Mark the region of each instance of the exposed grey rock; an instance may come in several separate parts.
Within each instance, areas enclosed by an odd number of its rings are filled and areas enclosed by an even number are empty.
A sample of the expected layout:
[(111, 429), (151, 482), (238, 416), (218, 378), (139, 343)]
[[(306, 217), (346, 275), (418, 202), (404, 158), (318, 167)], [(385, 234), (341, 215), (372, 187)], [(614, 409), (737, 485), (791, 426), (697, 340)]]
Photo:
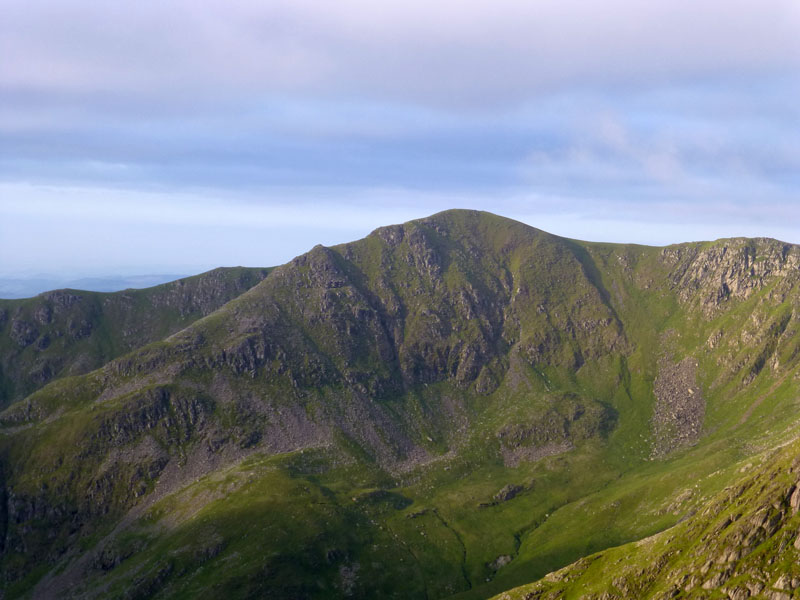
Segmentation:
[(665, 456), (677, 449), (692, 445), (697, 442), (701, 435), (705, 412), (705, 402), (696, 380), (697, 361), (690, 356), (675, 364), (671, 363), (665, 356), (659, 362), (659, 372), (654, 384), (654, 391), (656, 398), (653, 411), (652, 422), (653, 439), (652, 444), (652, 456), (657, 458)]
[(505, 502), (510, 500), (514, 498), (519, 493), (524, 490), (523, 486), (512, 484), (506, 484), (494, 497), (495, 502)]
[(512, 557), (508, 555), (500, 555), (493, 561), (489, 565), (493, 571), (497, 571), (512, 561)]
[(12, 340), (22, 347), (28, 346), (35, 341), (39, 334), (37, 328), (30, 322), (20, 319), (12, 319), (9, 335)]

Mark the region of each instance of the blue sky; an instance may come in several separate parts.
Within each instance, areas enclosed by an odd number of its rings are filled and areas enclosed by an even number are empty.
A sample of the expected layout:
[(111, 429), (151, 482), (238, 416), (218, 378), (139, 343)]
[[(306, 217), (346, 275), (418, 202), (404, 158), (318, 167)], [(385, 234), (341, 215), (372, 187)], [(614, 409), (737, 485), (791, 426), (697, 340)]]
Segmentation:
[(742, 235), (800, 241), (800, 8), (797, 0), (733, 1), (634, 0), (460, 1), (203, 1), (113, 3), (82, 0), (0, 0), (0, 275), (60, 271), (71, 276), (200, 271), (217, 265), (277, 265), (319, 243), (331, 244), (361, 237), (376, 227), (459, 206), (489, 210), (571, 238), (656, 244)]

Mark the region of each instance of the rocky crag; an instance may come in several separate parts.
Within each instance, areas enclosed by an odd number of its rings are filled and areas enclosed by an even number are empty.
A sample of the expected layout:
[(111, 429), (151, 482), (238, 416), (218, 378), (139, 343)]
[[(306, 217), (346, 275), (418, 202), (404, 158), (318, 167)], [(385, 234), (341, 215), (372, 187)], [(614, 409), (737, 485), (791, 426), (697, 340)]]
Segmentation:
[[(2, 367), (9, 401), (33, 389), (0, 413), (2, 496), (0, 572), (7, 597), (354, 597), (485, 598), (537, 578), (586, 555), (667, 530), (740, 477), (733, 466), (796, 434), (794, 403), (800, 357), (797, 319), (800, 248), (772, 240), (730, 240), (656, 248), (576, 242), (486, 213), (453, 210), (418, 221), (379, 229), (363, 240), (329, 248), (320, 246), (269, 273), (253, 272), (210, 297), (200, 291), (183, 305), (171, 292), (149, 296), (144, 305), (168, 307), (162, 318), (120, 317), (90, 362), (77, 361), (70, 317), (51, 308), (51, 320), (70, 352), (36, 346), (46, 333), (35, 303), (4, 312), (0, 324), (19, 353), (51, 352), (57, 364), (44, 388), (25, 371)], [(39, 305), (60, 302), (45, 295)]]

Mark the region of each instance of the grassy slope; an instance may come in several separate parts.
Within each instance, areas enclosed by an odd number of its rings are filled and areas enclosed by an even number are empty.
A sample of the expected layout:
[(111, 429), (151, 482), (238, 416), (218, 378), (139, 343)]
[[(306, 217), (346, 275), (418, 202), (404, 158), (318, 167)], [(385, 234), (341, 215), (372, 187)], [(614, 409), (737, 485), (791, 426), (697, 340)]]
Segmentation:
[(698, 598), (759, 597), (790, 598), (799, 578), (797, 539), (800, 520), (797, 515), (797, 502), (792, 506), (792, 495), (798, 483), (798, 453), (800, 442), (796, 439), (728, 466), (730, 485), (712, 495), (688, 518), (672, 528), (644, 540), (592, 554), (536, 583), (522, 586), (497, 596), (497, 600), (563, 598)]
[[(90, 570), (87, 586), (113, 598), (124, 592), (187, 598), (224, 589), (228, 597), (248, 597), (258, 592), (319, 598), (339, 594), (438, 598), (458, 593), (479, 599), (536, 578), (591, 552), (640, 538), (668, 527), (735, 477), (734, 464), (793, 427), (796, 361), (791, 285), (770, 281), (743, 300), (732, 299), (709, 316), (695, 298), (681, 302), (675, 288), (675, 272), (660, 249), (563, 241), (493, 216), (450, 213), (433, 222), (447, 227), (447, 237), (420, 226), (429, 243), (391, 250), (391, 230), (324, 255), (323, 249), (204, 320), (164, 348), (155, 345), (123, 360), (123, 364), (168, 364), (179, 355), (174, 346), (200, 339), (191, 356), (209, 356), (221, 348), (234, 349), (266, 321), (272, 338), (297, 344), (285, 359), (273, 350), (275, 365), (297, 378), (310, 369), (347, 372), (352, 380), (380, 391), (382, 407), (399, 422), (400, 432), (437, 459), (424, 467), (393, 469), (354, 430), (349, 438), (329, 441), (324, 451), (309, 449), (273, 456), (263, 450), (201, 477), (149, 507), (109, 548), (97, 546), (96, 554), (120, 565)], [(28, 400), (44, 415), (68, 408), (57, 420), (17, 432), (5, 446), (8, 465), (30, 464), (13, 480), (14, 489), (35, 491), (46, 464), (96, 428), (97, 412), (128, 412), (124, 394), (98, 405), (91, 402), (103, 388), (123, 388), (138, 377), (120, 367), (54, 385)], [(707, 405), (704, 441), (665, 460), (650, 461), (650, 419), (657, 362), (663, 352), (697, 359)], [(576, 450), (511, 467), (502, 463), (497, 433), (509, 424), (528, 423), (577, 399), (588, 407), (603, 406), (615, 416), (610, 436), (575, 429)], [(395, 335), (397, 355), (379, 364), (374, 346), (342, 345), (341, 333), (360, 324), (307, 311), (321, 301), (369, 311), (373, 296), (403, 329)], [(268, 365), (256, 364), (256, 379), (229, 376), (234, 390), (292, 404), (290, 392)], [(426, 346), (428, 340), (441, 350), (467, 341), (484, 354), (480, 375), (459, 380), (459, 366)], [(335, 385), (328, 391), (307, 391), (303, 401), (307, 414), (322, 415), (346, 393)], [(197, 365), (180, 367), (179, 385), (209, 388), (214, 378)], [(212, 401), (209, 418), (235, 430), (249, 426), (221, 403)], [(192, 438), (180, 443), (167, 427), (158, 439), (172, 458), (192, 452)], [(514, 499), (482, 508), (508, 483), (524, 488)], [(83, 546), (90, 549), (106, 530), (101, 525), (79, 531)], [(430, 310), (463, 302), (469, 293), (467, 315)], [(420, 371), (420, 357), (443, 364), (444, 373)], [(744, 384), (742, 376), (776, 357), (778, 361)], [(491, 563), (504, 554), (514, 559), (496, 572)], [(440, 270), (433, 279), (420, 276), (427, 262)], [(268, 318), (272, 311), (292, 327), (284, 330)], [(82, 470), (89, 483), (96, 480), (96, 464)], [(706, 340), (723, 329), (723, 341), (711, 348)], [(255, 321), (230, 337), (245, 315)], [(417, 375), (400, 388), (389, 385), (410, 374)], [(346, 282), (330, 289), (331, 271)], [(445, 414), (449, 398), (458, 398), (456, 411)], [(302, 365), (290, 362), (300, 349), (306, 357)], [(13, 585), (21, 593), (34, 576)], [(138, 502), (120, 498), (119, 510)], [(327, 290), (345, 287), (339, 300)], [(360, 373), (377, 373), (377, 379), (359, 378)], [(399, 430), (383, 429), (379, 435), (397, 435)], [(302, 297), (303, 279), (311, 295)], [(68, 551), (62, 566), (75, 559)], [(65, 450), (52, 450), (59, 439)]]
[[(733, 302), (724, 310), (710, 316), (690, 311), (676, 311), (664, 325), (672, 332), (670, 338), (674, 354), (693, 356), (700, 362), (703, 388), (707, 403), (705, 426), (707, 433), (700, 444), (669, 459), (635, 467), (612, 486), (557, 511), (523, 543), (521, 558), (527, 559), (532, 568), (520, 561), (518, 569), (509, 568), (505, 579), (491, 590), (495, 591), (539, 577), (582, 556), (663, 530), (708, 499), (710, 495), (739, 476), (732, 466), (764, 449), (789, 439), (797, 433), (797, 413), (798, 377), (795, 329), (797, 300), (793, 281), (776, 280), (741, 302)], [(748, 384), (743, 381), (766, 352), (774, 361), (770, 369), (764, 369)], [(726, 331), (727, 343), (711, 349), (706, 341), (717, 331)]]

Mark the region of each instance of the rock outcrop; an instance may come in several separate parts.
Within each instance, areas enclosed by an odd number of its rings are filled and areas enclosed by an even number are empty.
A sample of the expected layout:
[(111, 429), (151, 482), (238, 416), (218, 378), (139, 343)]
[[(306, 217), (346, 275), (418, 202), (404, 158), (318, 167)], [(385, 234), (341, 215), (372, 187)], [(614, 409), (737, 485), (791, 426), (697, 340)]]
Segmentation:
[[(454, 211), (376, 231), (363, 240), (329, 248), (319, 246), (276, 269), (222, 271), (146, 291), (103, 295), (64, 290), (0, 307), (0, 379), (8, 406), (0, 415), (2, 585), (26, 593), (88, 597), (195, 596), (205, 580), (218, 596), (367, 597), (375, 589), (397, 597), (441, 598), (485, 584), (492, 590), (543, 564), (562, 565), (581, 551), (618, 545), (684, 518), (696, 524), (701, 492), (673, 495), (659, 479), (689, 454), (708, 452), (697, 471), (719, 489), (736, 452), (756, 454), (767, 437), (793, 427), (787, 389), (797, 380), (800, 349), (796, 337), (797, 248), (768, 240), (735, 240), (658, 248), (583, 243), (559, 238), (512, 221), (473, 211)], [(726, 589), (737, 597), (753, 591), (740, 585), (745, 548), (777, 542), (786, 551), (799, 537), (781, 534), (800, 502), (787, 485), (781, 499), (773, 499), (707, 538), (726, 541), (709, 565), (691, 563), (679, 593)], [(604, 593), (637, 598), (637, 582), (664, 572), (676, 556), (661, 553), (629, 573), (609, 566), (616, 578)], [(540, 595), (554, 594), (595, 561), (587, 559), (571, 570), (551, 576)], [(652, 511), (637, 519), (630, 496), (652, 488)], [(747, 580), (775, 593), (788, 593), (793, 581), (763, 578)], [(556, 510), (575, 510), (576, 520), (550, 526)], [(606, 516), (613, 521), (613, 536), (594, 529)], [(668, 330), (676, 333), (668, 350), (660, 344)], [(753, 413), (745, 434), (739, 416)], [(591, 519), (594, 528), (571, 525)]]
[(654, 394), (656, 398), (653, 411), (652, 424), (652, 457), (661, 458), (678, 449), (697, 443), (702, 433), (705, 411), (705, 400), (696, 379), (697, 361), (692, 357), (687, 357), (674, 365), (667, 357), (663, 356), (659, 362), (659, 371), (654, 383)]

